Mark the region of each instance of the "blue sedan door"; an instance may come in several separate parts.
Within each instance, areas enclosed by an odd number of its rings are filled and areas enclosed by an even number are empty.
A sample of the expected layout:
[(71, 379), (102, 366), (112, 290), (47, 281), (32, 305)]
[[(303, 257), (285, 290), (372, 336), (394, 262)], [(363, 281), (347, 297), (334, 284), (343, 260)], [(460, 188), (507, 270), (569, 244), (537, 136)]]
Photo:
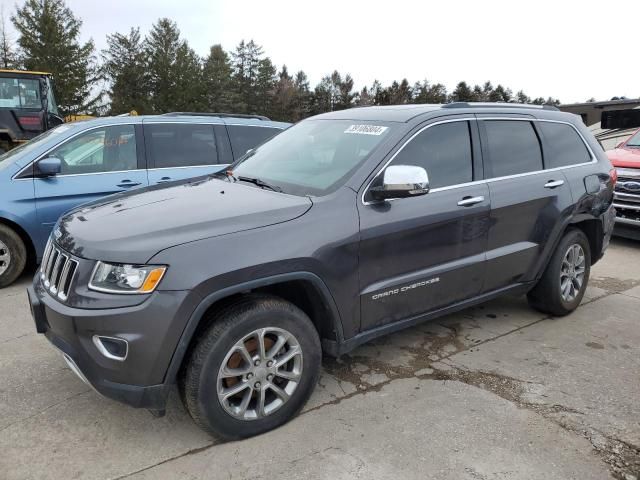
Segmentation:
[(192, 123), (144, 121), (144, 134), (147, 156), (149, 163), (149, 183), (152, 185), (214, 173), (222, 169), (227, 164), (231, 162), (228, 141), (224, 127), (215, 129), (213, 124), (199, 123)]
[(148, 185), (147, 173), (138, 143), (140, 136), (136, 134), (139, 127), (131, 124), (116, 125), (97, 127), (83, 132), (56, 147), (46, 155), (60, 158), (62, 165), (61, 171), (57, 176), (34, 179), (37, 214), (43, 236), (48, 236), (54, 224), (62, 214), (80, 204), (95, 200), (110, 194)]

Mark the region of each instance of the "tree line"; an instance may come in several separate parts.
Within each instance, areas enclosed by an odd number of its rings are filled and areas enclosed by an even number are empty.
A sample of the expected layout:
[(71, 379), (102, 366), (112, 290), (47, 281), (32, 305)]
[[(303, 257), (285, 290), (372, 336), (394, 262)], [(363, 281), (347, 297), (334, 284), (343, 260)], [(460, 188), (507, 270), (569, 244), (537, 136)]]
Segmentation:
[(127, 113), (134, 110), (141, 114), (165, 113), (170, 111), (221, 112), (265, 115), (277, 120), (294, 122), (314, 114), (360, 106), (420, 103), (443, 103), (459, 101), (512, 102), (543, 104), (560, 104), (556, 98), (531, 98), (522, 91), (515, 92), (499, 84), (495, 87), (488, 81), (482, 85), (471, 85), (461, 80), (450, 93), (444, 85), (424, 80), (411, 84), (406, 78), (384, 87), (378, 80), (358, 91), (350, 74), (336, 71), (323, 77), (313, 88), (304, 71), (290, 72), (285, 64), (278, 68), (254, 40), (242, 41), (232, 51), (225, 51), (221, 45), (212, 45), (206, 57), (201, 57), (191, 48), (174, 21), (167, 18), (158, 19), (144, 38), (138, 28), (107, 36), (107, 48), (97, 53), (93, 41), (80, 42), (81, 19), (77, 18), (63, 0), (28, 0), (9, 17), (19, 35), (15, 41), (7, 31), (3, 14), (0, 36), (0, 60), (2, 68), (20, 68), (50, 72), (54, 75), (56, 98), (64, 114), (87, 113), (99, 115)]

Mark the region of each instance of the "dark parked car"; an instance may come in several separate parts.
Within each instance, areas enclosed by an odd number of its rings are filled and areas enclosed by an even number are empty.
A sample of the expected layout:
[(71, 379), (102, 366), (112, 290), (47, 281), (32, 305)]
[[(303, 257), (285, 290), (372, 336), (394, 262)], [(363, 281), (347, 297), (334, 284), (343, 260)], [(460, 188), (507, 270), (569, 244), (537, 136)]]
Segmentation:
[(509, 293), (526, 293), (534, 308), (559, 316), (571, 313), (583, 298), (591, 266), (602, 257), (614, 224), (612, 167), (601, 148), (578, 117), (549, 108), (515, 105), (460, 104), (361, 108), (325, 114), (301, 122), (246, 155), (222, 173), (123, 194), (76, 209), (58, 221), (29, 294), (36, 326), (62, 353), (73, 370), (100, 393), (129, 404), (163, 412), (168, 391), (177, 383), (191, 417), (206, 431), (228, 438), (252, 436), (283, 424), (300, 410), (317, 384), (322, 352), (338, 356), (375, 337)]
[(176, 113), (157, 116), (133, 116), (109, 117), (61, 125), (0, 157), (0, 288), (10, 285), (22, 272), (27, 262), (37, 264), (41, 260), (47, 240), (55, 223), (62, 214), (79, 205), (116, 193), (140, 187), (184, 179), (218, 171), (242, 156), (249, 150), (286, 128), (290, 124), (270, 121), (264, 117), (221, 114), (198, 114)]

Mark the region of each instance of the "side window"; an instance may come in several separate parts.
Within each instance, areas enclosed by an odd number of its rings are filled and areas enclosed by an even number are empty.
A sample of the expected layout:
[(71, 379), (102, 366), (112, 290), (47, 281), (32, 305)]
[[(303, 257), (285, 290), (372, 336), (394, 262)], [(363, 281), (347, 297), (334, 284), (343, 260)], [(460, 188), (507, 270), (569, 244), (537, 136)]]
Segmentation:
[(393, 160), (392, 165), (413, 165), (422, 167), (428, 172), (430, 188), (442, 187), (469, 182), (473, 180), (473, 168), (471, 142), (468, 122), (464, 121), (439, 124), (426, 129), (419, 134), (405, 146)]
[(135, 129), (133, 125), (122, 125), (94, 129), (81, 134), (53, 150), (50, 155), (60, 158), (62, 162), (61, 174), (78, 174), (111, 172), (133, 170), (137, 168), (137, 162)]
[(531, 122), (525, 121), (499, 120), (495, 121), (484, 121), (487, 141), (486, 147), (489, 158), (489, 166), (486, 178), (506, 176), (535, 171), (542, 170), (543, 166), (540, 142)]
[(148, 124), (144, 125), (145, 144), (147, 149), (147, 154), (155, 168), (164, 168), (213, 165), (218, 163), (218, 156), (213, 125), (203, 124), (166, 124)]
[(541, 130), (548, 153), (545, 159), (545, 168), (553, 168), (590, 162), (591, 157), (583, 141), (573, 127), (567, 124), (547, 122), (542, 121), (538, 123)]
[(240, 158), (249, 150), (255, 147), (274, 136), (283, 130), (277, 128), (253, 126), (228, 125), (227, 127), (235, 159)]

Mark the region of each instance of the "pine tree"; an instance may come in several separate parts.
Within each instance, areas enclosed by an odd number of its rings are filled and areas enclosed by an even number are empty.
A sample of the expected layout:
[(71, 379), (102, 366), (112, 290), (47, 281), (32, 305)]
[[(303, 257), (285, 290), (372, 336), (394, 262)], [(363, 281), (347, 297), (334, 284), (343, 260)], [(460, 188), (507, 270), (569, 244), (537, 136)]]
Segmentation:
[(421, 83), (418, 81), (414, 87), (414, 103), (429, 104), (439, 104), (447, 102), (447, 91), (445, 86), (439, 83), (431, 85), (426, 79)]
[(413, 92), (406, 78), (399, 83), (396, 81), (394, 81), (388, 90), (389, 94), (389, 101), (391, 105), (406, 104), (411, 103), (413, 98)]
[(180, 32), (175, 22), (163, 17), (154, 25), (145, 43), (145, 53), (148, 63), (149, 84), (151, 93), (150, 100), (151, 110), (155, 113), (164, 113), (177, 110), (182, 111), (198, 110), (202, 96), (201, 83), (201, 68), (199, 58), (188, 45), (186, 41), (180, 39)]
[(510, 89), (506, 88), (499, 84), (491, 93), (489, 96), (489, 102), (507, 102), (511, 101), (512, 97), (512, 92)]
[(103, 72), (110, 85), (108, 92), (111, 101), (110, 114), (120, 114), (134, 110), (140, 114), (147, 113), (149, 109), (149, 82), (144, 51), (139, 29), (132, 28), (128, 35), (117, 33), (107, 36), (107, 48), (102, 52), (103, 60)]
[(236, 100), (232, 82), (232, 69), (229, 57), (220, 45), (213, 45), (210, 50), (209, 55), (205, 58), (203, 66), (203, 89), (204, 105), (207, 110), (213, 112), (234, 112)]
[(360, 92), (358, 96), (357, 105), (360, 106), (370, 106), (374, 104), (374, 97), (366, 86), (364, 86)]
[(203, 104), (202, 99), (203, 86), (202, 81), (202, 71), (201, 60), (194, 50), (190, 48), (185, 40), (181, 42), (176, 52), (175, 62), (173, 68), (175, 79), (175, 102), (171, 109), (176, 111), (197, 112), (206, 110)]
[(521, 90), (516, 93), (516, 97), (515, 99), (517, 103), (520, 103), (527, 104), (531, 103), (531, 98), (526, 95), (523, 90)]
[(74, 16), (63, 0), (26, 0), (22, 8), (18, 8), (11, 19), (19, 35), (18, 42), (25, 69), (47, 71), (54, 75), (56, 97), (60, 108), (65, 114), (89, 111), (97, 105), (102, 95), (93, 93), (92, 88), (98, 79), (93, 40), (80, 45), (79, 35), (82, 22)]
[(276, 84), (276, 68), (268, 57), (260, 60), (257, 71), (255, 87), (253, 91), (255, 97), (254, 104), (250, 106), (250, 113), (255, 113), (268, 116), (272, 116)]
[(346, 74), (345, 78), (336, 85), (338, 90), (338, 98), (336, 103), (333, 108), (336, 110), (340, 110), (350, 108), (354, 105), (355, 97), (356, 99), (357, 94), (353, 92), (354, 81), (350, 75)]
[(263, 55), (263, 48), (251, 40), (246, 44), (243, 39), (232, 54), (233, 74), (233, 79), (234, 89), (238, 95), (238, 107), (241, 113), (254, 113), (259, 106), (256, 94), (256, 88), (258, 76), (258, 72)]
[(286, 65), (284, 65), (278, 75), (278, 79), (275, 85), (275, 89), (273, 101), (272, 115), (275, 120), (290, 121), (294, 118), (294, 110), (296, 106), (297, 89), (293, 79), (288, 72)]
[(9, 69), (14, 69), (20, 67), (16, 48), (12, 36), (7, 30), (6, 25), (6, 21), (4, 13), (4, 7), (0, 11), (0, 68)]
[(324, 76), (314, 90), (312, 108), (312, 113), (317, 114), (332, 111), (332, 81), (331, 76)]
[(456, 87), (452, 93), (450, 97), (450, 101), (455, 102), (469, 102), (474, 101), (474, 97), (473, 92), (466, 82), (463, 81), (458, 83)]
[(295, 104), (291, 121), (296, 122), (310, 115), (312, 110), (313, 95), (310, 89), (308, 78), (304, 71), (298, 71), (295, 76), (294, 83), (295, 89), (296, 89)]

